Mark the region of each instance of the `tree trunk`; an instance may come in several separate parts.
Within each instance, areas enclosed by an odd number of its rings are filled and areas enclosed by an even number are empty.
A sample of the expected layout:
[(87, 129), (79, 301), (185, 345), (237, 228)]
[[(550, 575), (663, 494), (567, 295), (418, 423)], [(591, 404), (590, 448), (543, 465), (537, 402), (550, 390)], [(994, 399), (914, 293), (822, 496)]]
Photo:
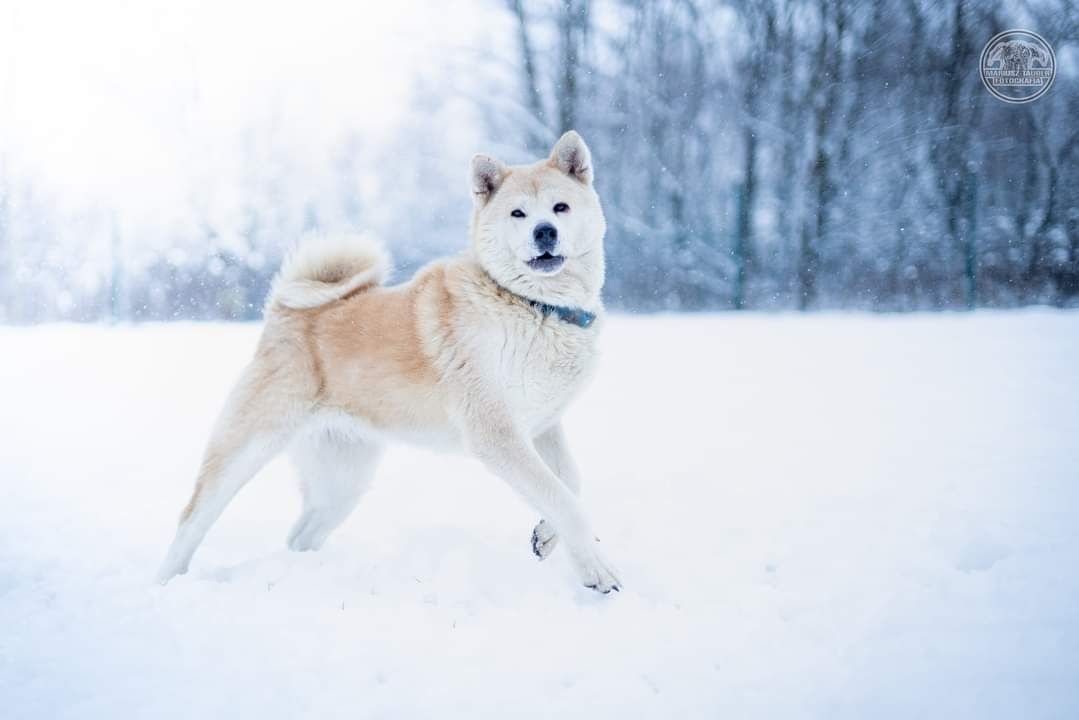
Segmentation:
[(539, 89), (539, 80), (535, 58), (529, 30), (529, 24), (522, 0), (509, 0), (509, 9), (517, 20), (518, 40), (520, 48), (526, 106), (537, 126), (529, 130), (527, 141), (532, 152), (544, 152), (551, 139), (542, 135), (537, 128), (547, 125), (545, 112)]

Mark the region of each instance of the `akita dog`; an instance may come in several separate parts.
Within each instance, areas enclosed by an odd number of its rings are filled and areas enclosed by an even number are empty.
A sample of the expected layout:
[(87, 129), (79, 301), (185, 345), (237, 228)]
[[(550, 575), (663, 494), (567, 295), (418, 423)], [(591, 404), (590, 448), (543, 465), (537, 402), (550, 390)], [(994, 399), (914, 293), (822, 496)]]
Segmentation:
[(561, 136), (547, 159), (528, 165), (511, 167), (483, 154), (471, 160), (471, 249), (461, 256), (430, 263), (405, 285), (381, 287), (389, 262), (379, 246), (355, 237), (320, 238), (303, 243), (281, 270), (267, 305), (265, 326), (253, 360), (234, 388), (214, 428), (199, 471), (197, 482), (158, 577), (162, 583), (186, 571), (199, 543), (233, 497), (267, 461), (290, 445), (302, 481), (303, 509), (287, 540), (291, 550), (316, 550), (353, 509), (371, 480), (384, 443), (398, 441), (467, 449), (514, 488), (542, 517), (532, 534), (532, 550), (543, 560), (562, 538), (585, 585), (605, 594), (621, 587), (620, 579), (601, 553), (577, 494), (581, 483), (560, 422), (561, 415), (592, 374), (602, 313), (605, 219), (594, 187), (591, 153), (576, 131)]

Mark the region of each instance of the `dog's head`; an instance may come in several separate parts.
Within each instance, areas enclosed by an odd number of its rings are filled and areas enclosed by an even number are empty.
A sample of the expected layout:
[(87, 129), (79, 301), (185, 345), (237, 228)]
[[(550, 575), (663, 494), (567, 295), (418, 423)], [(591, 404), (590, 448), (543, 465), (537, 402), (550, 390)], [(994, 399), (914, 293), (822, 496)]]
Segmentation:
[(604, 277), (603, 239), (606, 225), (599, 199), (594, 189), (591, 153), (581, 137), (570, 130), (557, 141), (548, 159), (530, 165), (508, 166), (489, 156), (477, 155), (472, 159), (470, 177), (474, 203), (471, 231), (473, 249), (481, 265), (502, 286), (525, 297), (550, 303), (583, 306), (594, 305), (598, 300)]

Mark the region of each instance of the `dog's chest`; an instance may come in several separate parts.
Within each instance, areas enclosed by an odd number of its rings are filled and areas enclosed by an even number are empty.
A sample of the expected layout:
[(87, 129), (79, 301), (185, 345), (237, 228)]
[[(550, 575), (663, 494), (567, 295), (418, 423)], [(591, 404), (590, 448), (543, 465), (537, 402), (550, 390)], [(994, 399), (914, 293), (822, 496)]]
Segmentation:
[(595, 366), (597, 327), (583, 328), (549, 316), (542, 323), (530, 322), (511, 323), (507, 325), (499, 348), (494, 348), (495, 374), (503, 397), (517, 417), (527, 426), (538, 429), (556, 419), (589, 379)]

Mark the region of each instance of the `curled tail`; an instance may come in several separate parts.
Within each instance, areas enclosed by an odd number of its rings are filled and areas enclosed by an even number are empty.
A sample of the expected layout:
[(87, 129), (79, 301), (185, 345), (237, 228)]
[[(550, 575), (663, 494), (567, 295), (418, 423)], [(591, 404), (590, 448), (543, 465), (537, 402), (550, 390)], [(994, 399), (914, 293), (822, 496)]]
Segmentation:
[(268, 309), (278, 305), (294, 309), (305, 309), (324, 305), (354, 292), (381, 284), (389, 271), (390, 264), (388, 255), (377, 241), (367, 236), (351, 234), (313, 236), (306, 238), (285, 261), (274, 283), (267, 305)]

